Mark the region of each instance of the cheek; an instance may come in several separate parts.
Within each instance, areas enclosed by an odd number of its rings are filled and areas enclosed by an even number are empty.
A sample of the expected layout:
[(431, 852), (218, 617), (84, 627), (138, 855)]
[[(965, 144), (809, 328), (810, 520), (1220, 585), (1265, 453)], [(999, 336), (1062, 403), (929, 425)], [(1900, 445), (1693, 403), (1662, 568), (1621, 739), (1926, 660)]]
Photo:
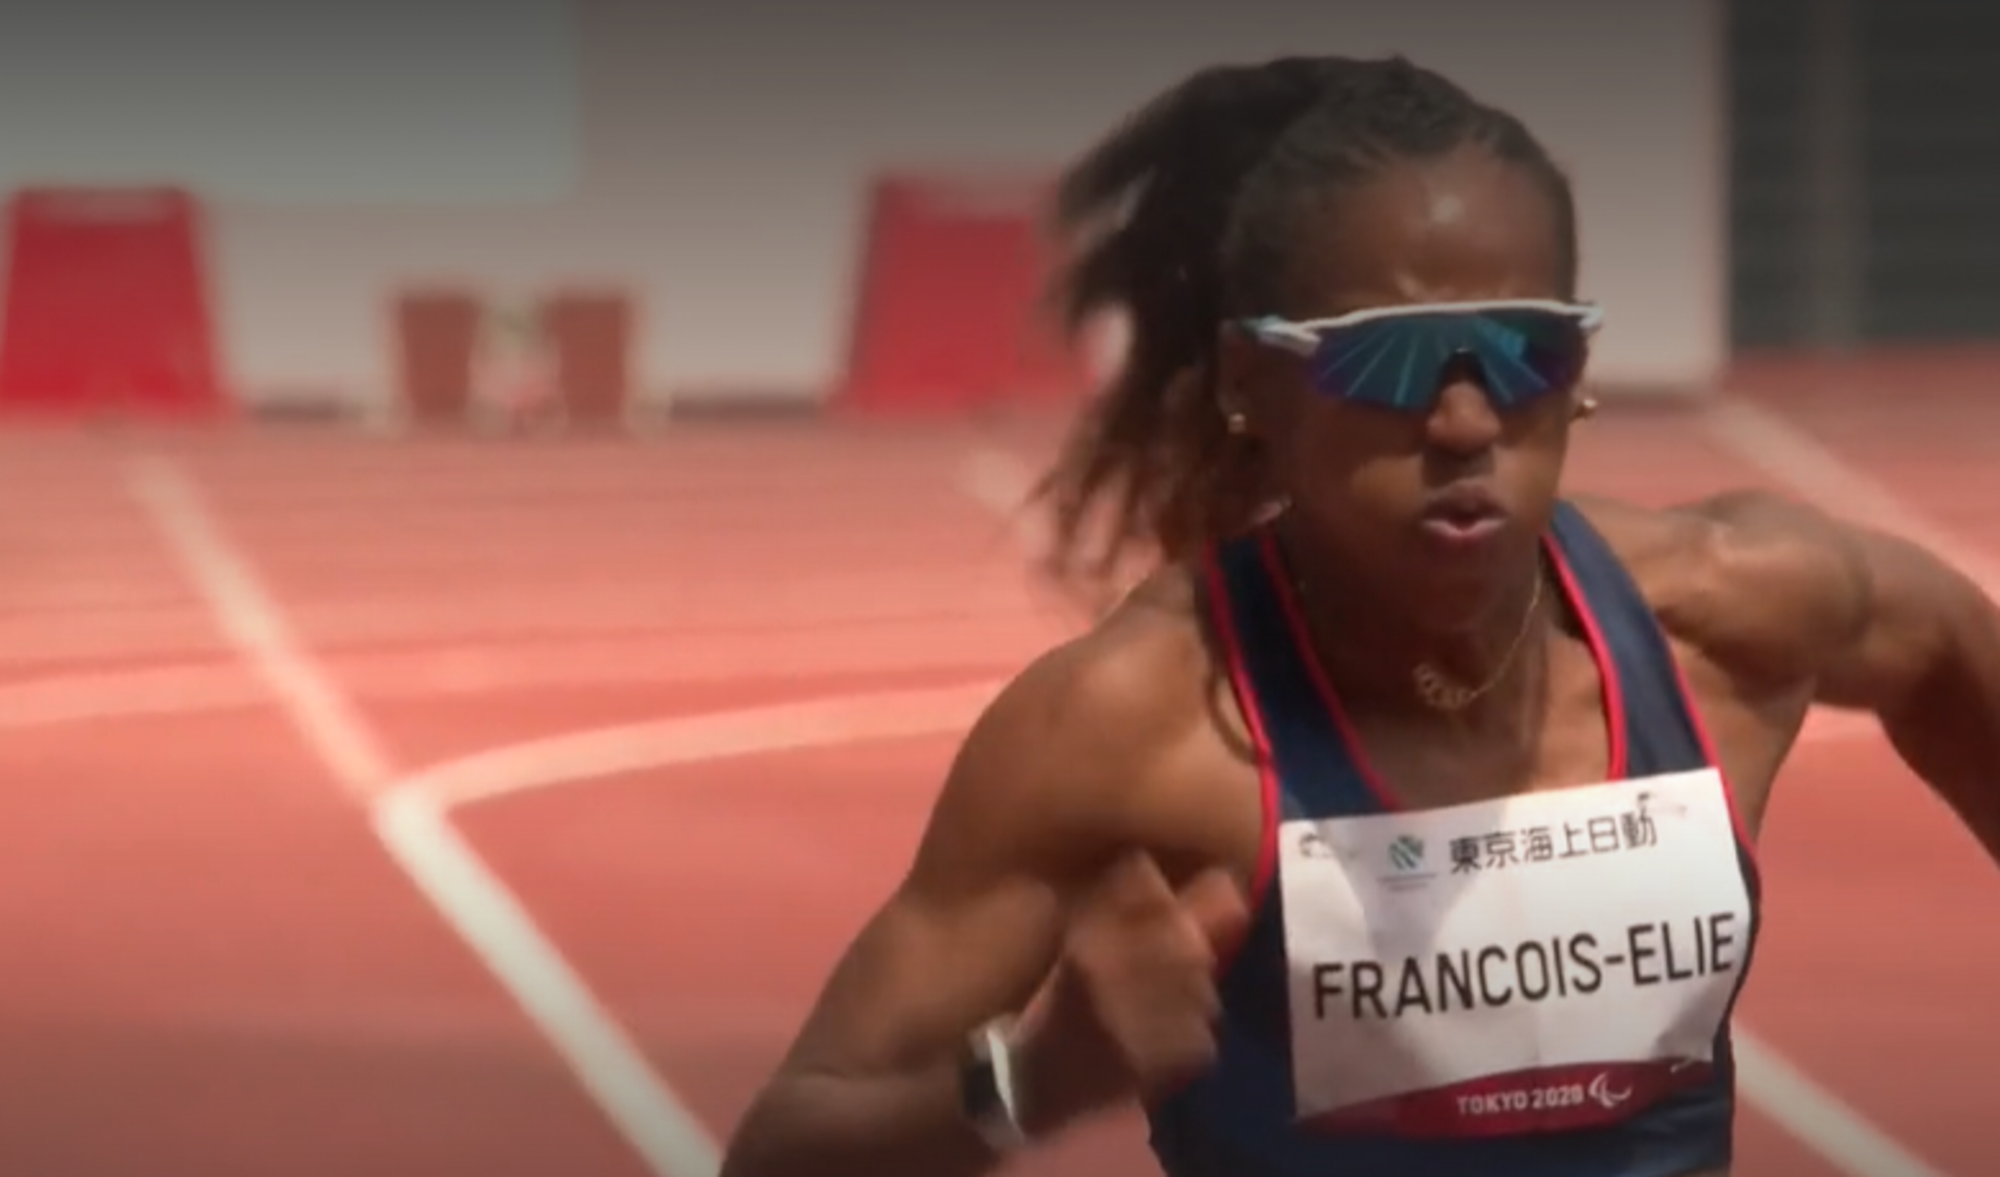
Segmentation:
[(1273, 447), (1278, 460), (1278, 472), (1292, 498), (1327, 504), (1376, 502), (1401, 496), (1419, 458), (1413, 423), (1392, 415), (1329, 402), (1318, 402), (1293, 415)]
[(1557, 398), (1551, 404), (1535, 408), (1517, 429), (1509, 429), (1506, 448), (1559, 467), (1568, 449), (1575, 413), (1574, 404), (1567, 398)]
[(1536, 414), (1508, 431), (1508, 435), (1500, 448), (1500, 458), (1504, 481), (1523, 499), (1522, 505), (1551, 498), (1558, 492), (1566, 464), (1571, 431), (1571, 410), (1565, 406), (1558, 411)]

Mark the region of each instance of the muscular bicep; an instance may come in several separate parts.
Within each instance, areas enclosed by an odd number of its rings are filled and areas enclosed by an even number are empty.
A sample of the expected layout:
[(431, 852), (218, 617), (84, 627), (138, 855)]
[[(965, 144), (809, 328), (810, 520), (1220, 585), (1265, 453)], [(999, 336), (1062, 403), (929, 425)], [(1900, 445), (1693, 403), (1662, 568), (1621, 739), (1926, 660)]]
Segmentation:
[(843, 953), (788, 1058), (790, 1070), (837, 1075), (898, 1068), (936, 1058), (984, 1021), (1024, 1007), (1038, 989), (1058, 956), (1067, 902), (1118, 849), (1121, 837), (1109, 786), (1129, 782), (1140, 767), (1116, 733), (1135, 706), (1127, 676), (1093, 673), (1086, 653), (1065, 649), (1035, 665), (1002, 694), (970, 733), (947, 778), (906, 877)]
[(870, 919), (840, 959), (795, 1044), (787, 1064), (793, 1069), (820, 1074), (854, 1074), (898, 1069), (931, 1060), (990, 1017), (1020, 1008), (1033, 994), (1055, 958), (1060, 926), (1057, 888), (1025, 871), (933, 889), (917, 881), (900, 888)]
[(1816, 703), (1878, 711), (1893, 710), (1917, 692), (1951, 649), (1969, 611), (1984, 603), (1978, 589), (1927, 551), (1903, 539), (1847, 523), (1805, 504), (1765, 494), (1740, 494), (1702, 503), (1700, 513), (1710, 526), (1701, 558), (1691, 564), (1705, 570), (1692, 610), (1703, 647), (1752, 687), (1803, 688)]
[(1829, 641), (1816, 664), (1815, 700), (1828, 705), (1886, 712), (1899, 711), (1920, 692), (1963, 634), (1963, 624), (1980, 601), (1979, 591), (1933, 555), (1905, 540), (1852, 528), (1845, 539), (1861, 585), (1853, 625)]

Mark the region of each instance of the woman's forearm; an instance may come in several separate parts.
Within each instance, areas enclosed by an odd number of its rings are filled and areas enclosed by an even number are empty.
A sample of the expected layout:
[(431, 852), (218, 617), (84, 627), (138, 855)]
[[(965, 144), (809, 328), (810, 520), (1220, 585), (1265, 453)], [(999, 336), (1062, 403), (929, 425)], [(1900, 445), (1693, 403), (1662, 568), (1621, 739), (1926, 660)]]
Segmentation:
[[(781, 1074), (753, 1104), (734, 1137), (719, 1177), (984, 1177), (998, 1168), (1005, 1156), (986, 1141), (966, 1113), (961, 1059), (948, 1057), (930, 1065), (895, 1074), (849, 1076), (804, 1072)], [(1044, 1024), (1025, 1022), (1016, 1028), (1012, 1057), (1012, 1096), (1022, 1132), (1035, 1141), (1046, 1140), (1106, 1104), (1081, 1077), (1057, 1035)]]
[(1001, 1158), (964, 1115), (958, 1065), (950, 1061), (902, 1074), (860, 1077), (783, 1074), (755, 1101), (733, 1138), (720, 1177), (981, 1177), (997, 1168)]

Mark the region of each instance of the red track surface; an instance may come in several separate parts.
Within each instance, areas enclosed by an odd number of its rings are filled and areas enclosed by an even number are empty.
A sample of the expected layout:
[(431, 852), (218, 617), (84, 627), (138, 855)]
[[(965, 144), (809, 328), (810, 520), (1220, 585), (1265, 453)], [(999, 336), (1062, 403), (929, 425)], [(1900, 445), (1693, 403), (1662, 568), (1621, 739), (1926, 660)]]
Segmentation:
[[(840, 946), (899, 871), (969, 707), (1067, 625), (1061, 608), (1032, 594), (1007, 524), (978, 500), (1009, 494), (992, 453), (1042, 453), (1043, 432), (747, 427), (684, 430), (657, 442), (518, 446), (303, 435), (21, 438), (0, 447), (16, 508), (0, 519), (0, 879), (1, 1169), (38, 1175), (643, 1174), (650, 1170), (464, 934), (520, 979), (523, 925), (504, 911), (469, 914), (463, 877), (441, 909), (420, 888), (455, 851), (428, 833), (423, 867), (400, 863), (370, 823), (409, 773), (530, 742), (625, 726), (622, 762), (590, 748), (503, 754), (498, 770), (601, 775), (515, 790), (439, 813), (580, 977), (607, 1020), (718, 1138), (777, 1056)], [(1767, 828), (1770, 920), (1743, 1022), (1818, 1083), (1944, 1173), (1984, 1173), (1996, 1021), (1980, 1016), (2000, 981), (2000, 944), (1985, 934), (2000, 888), (1976, 849), (1873, 735), (1802, 746)], [(1996, 426), (1941, 408), (1882, 429), (1836, 401), (1811, 431), (1931, 518), (1966, 554), (2000, 563), (2000, 518), (1974, 451)], [(1693, 416), (1632, 409), (1591, 424), (1576, 459), (1576, 482), (1654, 502), (1774, 477), (1745, 463)], [(1842, 1171), (1753, 1106), (1743, 1120), (1740, 1177), (1817, 1177)], [(1149, 1171), (1131, 1123), (1082, 1135), (1023, 1171), (1091, 1177)], [(841, 712), (738, 718), (726, 730), (714, 715), (829, 699)], [(602, 1076), (617, 1036), (575, 1056)], [(590, 1015), (543, 1011), (579, 1043)], [(1850, 1157), (1848, 1171), (1873, 1177), (1912, 1172)], [(1964, 462), (1947, 493), (1931, 455)], [(531, 1000), (561, 994), (547, 977), (525, 981)]]

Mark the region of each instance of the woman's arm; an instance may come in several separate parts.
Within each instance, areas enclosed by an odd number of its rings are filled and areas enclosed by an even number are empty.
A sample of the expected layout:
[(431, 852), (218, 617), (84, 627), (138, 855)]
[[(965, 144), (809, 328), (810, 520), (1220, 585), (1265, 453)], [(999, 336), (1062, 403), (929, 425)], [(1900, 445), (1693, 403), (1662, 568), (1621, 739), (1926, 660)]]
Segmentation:
[[(1026, 1007), (1045, 981), (1060, 950), (1068, 900), (1123, 850), (1120, 816), (1155, 750), (1166, 745), (1145, 657), (1108, 658), (1101, 639), (1086, 638), (1041, 660), (1007, 689), (975, 726), (955, 761), (907, 878), (845, 952), (788, 1055), (735, 1132), (723, 1170), (724, 1177), (876, 1177), (971, 1177), (991, 1169), (999, 1159), (962, 1112), (959, 1067), (971, 1035), (988, 1020)], [(1049, 1091), (1033, 1070), (1050, 1057), (1031, 1041), (1021, 1047), (1024, 1091)], [(1027, 1108), (1036, 1129), (1057, 1127), (1070, 1108)]]
[(1691, 510), (1704, 524), (1693, 589), (1681, 594), (1706, 652), (1754, 687), (1800, 682), (1818, 704), (1873, 712), (1904, 761), (1949, 804), (1996, 861), (2000, 863), (2000, 609), (1977, 584), (1925, 548), (1895, 537), (1843, 522), (1808, 506), (1766, 494), (1738, 494), (1711, 500)]

